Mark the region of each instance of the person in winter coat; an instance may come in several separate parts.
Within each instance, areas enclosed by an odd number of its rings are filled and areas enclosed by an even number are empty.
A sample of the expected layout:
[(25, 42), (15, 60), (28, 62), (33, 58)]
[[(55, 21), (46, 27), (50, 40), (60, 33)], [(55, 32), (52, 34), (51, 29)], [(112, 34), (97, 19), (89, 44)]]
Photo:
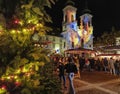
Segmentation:
[(63, 80), (63, 84), (64, 88), (68, 88), (66, 87), (66, 83), (65, 70), (65, 66), (63, 62), (62, 61), (58, 63), (60, 64), (58, 66), (59, 72), (59, 76), (61, 84)]
[(73, 63), (73, 58), (69, 57), (68, 59), (68, 63), (66, 65), (66, 72), (68, 73), (69, 85), (69, 94), (75, 94), (74, 85), (73, 84), (74, 74), (78, 72), (76, 71), (78, 71), (76, 66), (74, 62)]
[(115, 60), (111, 57), (109, 61), (110, 73), (115, 75), (115, 68), (114, 63), (115, 65)]

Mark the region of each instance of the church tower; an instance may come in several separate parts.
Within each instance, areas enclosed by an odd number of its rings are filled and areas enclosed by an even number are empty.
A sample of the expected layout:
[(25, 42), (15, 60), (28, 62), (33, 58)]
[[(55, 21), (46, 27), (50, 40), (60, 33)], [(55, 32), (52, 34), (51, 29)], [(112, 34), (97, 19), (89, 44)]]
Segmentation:
[(67, 40), (68, 46), (69, 46), (68, 49), (75, 48), (75, 45), (78, 43), (75, 43), (74, 39), (75, 41), (75, 36), (77, 36), (77, 30), (78, 28), (76, 18), (76, 14), (77, 8), (74, 7), (74, 2), (73, 2), (70, 0), (68, 0), (66, 3), (66, 5), (64, 9), (63, 10), (63, 17), (62, 28), (63, 34), (62, 32), (63, 37)]
[[(64, 9), (63, 10), (63, 21), (62, 25), (63, 27), (63, 31), (65, 31), (67, 27), (68, 23), (70, 26), (71, 23), (76, 23), (77, 26), (76, 18), (76, 14), (77, 8), (74, 7), (74, 2), (73, 2), (70, 0), (68, 0), (66, 3), (66, 5)], [(75, 26), (71, 26), (72, 28), (76, 30)], [(74, 25), (75, 24), (73, 24), (73, 25)]]
[(61, 33), (63, 37), (67, 41), (67, 45), (68, 45), (67, 49), (73, 49), (80, 48), (91, 49), (92, 51), (93, 47), (93, 32), (92, 19), (92, 15), (90, 13), (92, 12), (87, 8), (87, 4), (86, 6), (82, 13), (83, 13), (80, 17), (80, 24), (79, 28), (77, 22), (76, 17), (76, 13), (77, 9), (74, 6), (74, 2), (73, 2), (70, 0), (68, 0), (64, 9), (63, 10), (63, 15), (62, 30), (63, 32)]
[(93, 49), (93, 32), (92, 19), (93, 16), (90, 14), (91, 12), (88, 8), (86, 3), (86, 6), (84, 10), (81, 12), (83, 13), (80, 17), (80, 25), (81, 39), (81, 45), (83, 48), (92, 49)]

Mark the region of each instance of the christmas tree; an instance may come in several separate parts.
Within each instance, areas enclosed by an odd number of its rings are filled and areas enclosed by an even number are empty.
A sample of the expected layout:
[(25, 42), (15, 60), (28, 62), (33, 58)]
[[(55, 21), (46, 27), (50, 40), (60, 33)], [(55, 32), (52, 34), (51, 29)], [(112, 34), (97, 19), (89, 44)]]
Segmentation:
[[(36, 0), (31, 0), (30, 2), (26, 2), (26, 0), (22, 0), (18, 5), (16, 9), (16, 13), (10, 21), (8, 25), (6, 30), (1, 31), (0, 36), (0, 94), (51, 94), (61, 94), (59, 84), (57, 78), (53, 73), (53, 66), (51, 61), (48, 55), (50, 51), (40, 46), (42, 45), (39, 36), (44, 36), (46, 31), (50, 31), (50, 28), (45, 25), (46, 22), (50, 22), (51, 21), (49, 17), (45, 11), (44, 8), (47, 4), (49, 0), (39, 0), (39, 4)], [(41, 6), (38, 5), (40, 4)]]

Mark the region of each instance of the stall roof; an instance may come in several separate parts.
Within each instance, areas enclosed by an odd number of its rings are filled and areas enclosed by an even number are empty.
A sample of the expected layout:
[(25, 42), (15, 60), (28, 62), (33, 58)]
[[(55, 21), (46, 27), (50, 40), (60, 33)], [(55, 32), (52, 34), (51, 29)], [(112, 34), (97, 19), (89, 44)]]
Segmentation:
[(95, 53), (95, 51), (91, 49), (79, 48), (75, 49), (71, 49), (65, 50), (65, 53), (71, 53), (75, 54), (84, 53)]
[(120, 54), (98, 54), (100, 55), (96, 55), (99, 56), (120, 56)]
[(120, 45), (114, 45), (112, 46), (107, 46), (103, 47), (103, 49), (110, 50), (120, 50)]

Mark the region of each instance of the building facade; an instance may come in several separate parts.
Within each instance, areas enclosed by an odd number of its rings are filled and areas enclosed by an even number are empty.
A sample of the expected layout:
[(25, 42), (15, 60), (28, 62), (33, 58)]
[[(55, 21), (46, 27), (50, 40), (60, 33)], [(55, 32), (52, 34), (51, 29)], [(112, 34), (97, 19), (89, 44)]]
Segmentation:
[(50, 49), (52, 53), (58, 53), (63, 54), (64, 52), (67, 48), (67, 44), (65, 39), (61, 37), (54, 36), (50, 35), (44, 35), (46, 36), (41, 36), (41, 39), (39, 39), (43, 42), (44, 42), (45, 45), (43, 46), (47, 49)]
[(120, 45), (120, 37), (117, 37), (116, 40), (116, 45)]
[(67, 42), (68, 46), (67, 49), (73, 49), (81, 47), (84, 48), (89, 49), (93, 49), (93, 31), (92, 20), (92, 16), (89, 12), (88, 9), (85, 9), (83, 13), (80, 17), (80, 26), (78, 26), (78, 22), (76, 18), (76, 13), (77, 9), (74, 7), (74, 3), (72, 1), (72, 4), (70, 0), (70, 3), (68, 0), (67, 4), (68, 3), (63, 10), (63, 15), (62, 30), (63, 32), (61, 33), (63, 37)]

